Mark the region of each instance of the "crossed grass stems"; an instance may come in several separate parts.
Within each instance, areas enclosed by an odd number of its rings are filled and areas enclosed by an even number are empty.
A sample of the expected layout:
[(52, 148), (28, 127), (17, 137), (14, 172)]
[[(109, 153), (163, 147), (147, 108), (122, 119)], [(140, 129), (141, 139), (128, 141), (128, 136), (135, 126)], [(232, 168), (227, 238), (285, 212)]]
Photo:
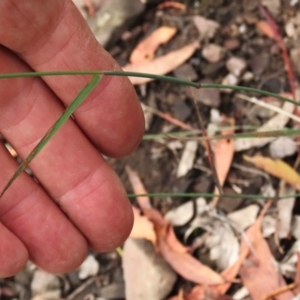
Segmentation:
[[(132, 72), (114, 71), (50, 71), (48, 72), (32, 72), (14, 73), (0, 74), (0, 79), (27, 77), (56, 76), (69, 75), (82, 75), (93, 76), (90, 80), (66, 109), (63, 113), (19, 166), (3, 189), (0, 194), (0, 200), (3, 195), (23, 171), (27, 168), (30, 163), (46, 145), (93, 90), (99, 83), (104, 76), (121, 76), (140, 77), (171, 82), (175, 84), (180, 84), (196, 88), (205, 88), (230, 89), (242, 92), (249, 92), (265, 96), (271, 96), (280, 100), (289, 102), (300, 107), (300, 103), (277, 94), (271, 93), (267, 91), (241, 86), (236, 86), (217, 84), (201, 84), (168, 76), (163, 76), (152, 74)], [(266, 137), (295, 136), (300, 134), (300, 129), (290, 129), (277, 130), (260, 132), (249, 132), (238, 134), (219, 135), (209, 136), (205, 134), (200, 137), (194, 132), (184, 132), (172, 134), (173, 138), (179, 137), (186, 139), (194, 139), (206, 142), (209, 147), (209, 140), (249, 138)], [(132, 198), (140, 196), (157, 197), (163, 198), (166, 197), (183, 197), (194, 198), (198, 197), (213, 198), (223, 196), (230, 198), (241, 198), (267, 200), (272, 199), (272, 197), (260, 195), (238, 194), (223, 194), (219, 186), (219, 194), (207, 193), (150, 193), (141, 195), (133, 194), (128, 194), (128, 197)], [(157, 135), (144, 135), (143, 140), (171, 137), (166, 135), (159, 134)], [(277, 196), (276, 199), (285, 199), (293, 197), (300, 197), (300, 194)], [(218, 176), (213, 176), (217, 187), (218, 185)], [(209, 161), (213, 170), (214, 165), (213, 161)], [(200, 114), (198, 113), (199, 122), (201, 122)], [(205, 129), (201, 127), (203, 134)]]

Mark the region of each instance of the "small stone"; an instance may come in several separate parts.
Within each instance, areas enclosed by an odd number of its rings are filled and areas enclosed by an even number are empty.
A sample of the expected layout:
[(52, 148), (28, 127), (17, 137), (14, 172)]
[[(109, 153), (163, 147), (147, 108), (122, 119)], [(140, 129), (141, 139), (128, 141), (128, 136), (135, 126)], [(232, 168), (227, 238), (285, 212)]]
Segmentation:
[(175, 77), (182, 79), (190, 80), (193, 81), (197, 79), (198, 77), (198, 76), (194, 68), (189, 64), (184, 64), (173, 71), (175, 72), (174, 73)]
[(255, 75), (261, 75), (266, 69), (269, 66), (270, 56), (268, 53), (261, 53), (263, 54), (258, 54), (253, 56), (250, 61), (249, 65)]
[(239, 33), (241, 34), (245, 34), (247, 31), (247, 25), (245, 24), (241, 24), (239, 27)]
[(228, 218), (236, 224), (242, 230), (244, 230), (255, 222), (257, 215), (259, 211), (259, 207), (257, 205), (253, 204), (254, 205), (250, 205), (242, 209), (234, 211), (229, 214), (228, 213)]
[[(194, 89), (192, 97), (194, 94), (196, 101), (197, 101), (205, 105), (213, 107), (218, 107), (220, 104), (221, 100), (220, 95), (220, 91), (217, 89), (210, 88), (206, 88), (200, 89), (202, 88), (195, 90)], [(207, 79), (200, 81), (200, 84), (209, 83), (213, 83), (213, 82)]]
[[(234, 75), (230, 73), (224, 77), (222, 81), (222, 84), (225, 85), (237, 85), (238, 83), (238, 78)], [(232, 93), (233, 91), (232, 89), (228, 89), (224, 88), (223, 90), (222, 88), (222, 92), (228, 93)]]
[(161, 300), (166, 298), (169, 293), (170, 293), (177, 278), (176, 274), (167, 263), (155, 250), (152, 244), (146, 240), (138, 239), (129, 239), (124, 243), (123, 256), (123, 265), (125, 285), (125, 289), (126, 299), (135, 300)]
[(223, 69), (225, 65), (224, 61), (220, 61), (216, 63), (210, 63), (202, 67), (201, 68), (201, 72), (204, 76), (214, 78), (215, 76), (216, 78), (219, 73), (219, 71)]
[(261, 4), (266, 7), (271, 14), (275, 17), (278, 16), (281, 10), (281, 4), (280, 0), (261, 0)]
[(217, 30), (219, 29), (220, 25), (216, 22), (212, 20), (207, 19), (201, 16), (194, 16), (193, 19), (194, 23), (198, 30), (200, 34), (200, 39), (203, 40), (207, 38), (212, 38), (214, 37)]
[(79, 268), (78, 277), (82, 280), (92, 276), (95, 276), (99, 271), (100, 267), (99, 263), (95, 258), (93, 255), (88, 255), (86, 259), (84, 261)]
[(285, 26), (285, 31), (287, 35), (287, 36), (292, 37), (294, 37), (296, 33), (296, 30), (294, 24), (292, 22), (288, 22)]
[(264, 90), (274, 93), (278, 93), (282, 92), (283, 88), (284, 88), (284, 84), (283, 83), (279, 78), (275, 77), (276, 78), (271, 78), (265, 81), (262, 86), (261, 88)]
[(291, 138), (282, 136), (275, 140), (269, 145), (269, 149), (271, 157), (274, 158), (284, 158), (288, 156), (294, 155), (297, 151), (297, 146), (296, 142), (292, 139)]
[(209, 44), (205, 46), (204, 47), (202, 51), (202, 55), (208, 62), (215, 63), (220, 61), (224, 55), (225, 52), (223, 47), (220, 46), (216, 44)]
[(242, 58), (236, 57), (234, 56), (230, 58), (226, 61), (226, 66), (229, 72), (236, 76), (237, 77), (239, 77), (243, 72), (246, 68), (247, 64), (245, 60)]
[(33, 278), (31, 284), (31, 289), (32, 295), (38, 297), (39, 295), (42, 299), (49, 300), (56, 300), (60, 298), (61, 296), (60, 283), (59, 278), (55, 275), (46, 272), (38, 269), (34, 272)]
[(186, 104), (186, 102), (180, 99), (176, 99), (174, 103), (173, 109), (174, 117), (179, 120), (184, 121), (191, 115), (192, 111), (190, 106)]
[(224, 45), (224, 47), (228, 50), (234, 50), (239, 48), (240, 46), (240, 42), (239, 40), (235, 38), (233, 38), (225, 40)]
[(249, 72), (245, 72), (242, 77), (242, 80), (246, 82), (249, 82), (254, 79), (254, 74), (252, 72), (248, 71)]
[[(232, 198), (231, 198), (224, 196), (225, 197), (221, 197), (218, 203), (218, 208), (228, 213), (235, 211), (241, 204), (243, 202), (242, 198), (236, 198), (235, 197), (234, 202)], [(233, 194), (237, 195), (233, 189), (229, 187), (224, 187), (224, 194)]]

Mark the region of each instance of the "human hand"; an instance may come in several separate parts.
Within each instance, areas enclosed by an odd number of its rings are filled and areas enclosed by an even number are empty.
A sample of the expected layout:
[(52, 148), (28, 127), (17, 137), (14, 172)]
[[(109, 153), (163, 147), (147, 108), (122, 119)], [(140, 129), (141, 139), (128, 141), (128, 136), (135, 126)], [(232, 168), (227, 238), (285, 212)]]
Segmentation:
[[(128, 154), (138, 145), (144, 130), (143, 114), (133, 88), (128, 79), (123, 77), (104, 77), (100, 83), (74, 114), (74, 120), (69, 120), (30, 165), (38, 182), (23, 172), (0, 199), (0, 277), (11, 276), (21, 270), (29, 259), (42, 269), (55, 273), (64, 273), (76, 268), (85, 258), (88, 248), (100, 251), (112, 250), (123, 242), (130, 233), (133, 220), (131, 207), (121, 183), (116, 175), (98, 152), (114, 157), (119, 157)], [(28, 1), (10, 0), (1, 0), (0, 5), (0, 73), (8, 73), (29, 71), (82, 70), (119, 70), (118, 66), (107, 52), (97, 42), (71, 0)], [(89, 80), (90, 76), (59, 76), (55, 77), (6, 79), (0, 81), (0, 132), (13, 146), (20, 156), (24, 159), (61, 114), (65, 106), (70, 103)], [(1, 191), (17, 168), (15, 161), (10, 156), (4, 146), (0, 143), (0, 189)]]

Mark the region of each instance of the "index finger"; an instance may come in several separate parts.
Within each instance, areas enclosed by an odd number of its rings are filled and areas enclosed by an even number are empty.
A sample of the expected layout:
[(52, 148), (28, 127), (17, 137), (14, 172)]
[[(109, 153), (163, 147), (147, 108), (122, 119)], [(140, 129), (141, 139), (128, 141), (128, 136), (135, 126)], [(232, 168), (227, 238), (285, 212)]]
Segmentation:
[[(118, 65), (96, 40), (79, 12), (71, 0), (56, 0), (48, 1), (30, 0), (26, 1), (12, 0), (2, 0), (0, 4), (0, 43), (14, 51), (36, 71), (63, 70), (120, 70)], [(117, 157), (125, 155), (132, 151), (138, 144), (144, 131), (144, 123), (143, 114), (133, 87), (127, 78), (119, 77), (105, 77), (100, 84), (85, 102), (77, 110), (74, 115), (77, 123), (93, 143), (106, 155)], [(45, 77), (44, 80), (60, 99), (68, 105), (90, 78), (86, 76), (60, 76), (59, 80), (55, 77)]]

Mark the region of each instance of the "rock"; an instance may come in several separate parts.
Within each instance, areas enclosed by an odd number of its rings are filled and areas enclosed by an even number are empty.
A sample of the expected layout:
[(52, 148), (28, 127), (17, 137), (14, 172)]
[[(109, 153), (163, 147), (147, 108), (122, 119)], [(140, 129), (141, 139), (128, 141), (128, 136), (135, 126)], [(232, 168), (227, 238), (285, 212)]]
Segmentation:
[(216, 22), (212, 20), (207, 19), (201, 16), (194, 16), (193, 19), (194, 23), (200, 34), (200, 40), (204, 40), (208, 38), (210, 39), (214, 37), (217, 30), (219, 29), (220, 25)]
[(123, 256), (123, 265), (125, 285), (125, 289), (126, 299), (135, 300), (163, 300), (170, 293), (177, 278), (176, 274), (160, 255), (156, 252), (152, 244), (146, 240), (138, 239), (129, 239), (124, 243)]
[(109, 285), (101, 287), (100, 294), (101, 292), (101, 297), (104, 299), (124, 299), (125, 297), (125, 292), (124, 294), (125, 288), (124, 283), (113, 283)]
[(246, 68), (247, 64), (245, 60), (245, 59), (233, 56), (234, 57), (229, 58), (226, 62), (226, 66), (229, 72), (237, 77), (239, 77), (243, 72)]
[(239, 210), (234, 211), (227, 215), (228, 219), (229, 219), (237, 225), (239, 229), (244, 230), (254, 223), (256, 219), (257, 215), (259, 211), (259, 207), (257, 205), (253, 204)]
[[(225, 196), (220, 198), (218, 204), (218, 208), (221, 209), (227, 213), (230, 213), (234, 211), (242, 204), (243, 200), (242, 198), (233, 198), (235, 199), (228, 197)], [(224, 187), (224, 194), (233, 194), (237, 195), (235, 191), (232, 189), (228, 187)]]
[(112, 0), (110, 1), (106, 1), (99, 11), (92, 17), (87, 18), (87, 22), (95, 35), (99, 43), (105, 46), (110, 42), (118, 37), (121, 33), (125, 31), (124, 28), (128, 27), (133, 20), (143, 12), (145, 5), (139, 0), (130, 0), (126, 1)]
[(248, 71), (249, 72), (245, 72), (242, 77), (242, 80), (246, 82), (249, 82), (253, 80), (254, 78), (254, 74), (252, 72)]
[(269, 64), (270, 59), (270, 55), (267, 53), (263, 53), (261, 54), (257, 54), (252, 57), (249, 63), (250, 67), (255, 75), (260, 75), (265, 71)]
[(193, 81), (197, 79), (198, 77), (198, 76), (194, 68), (189, 64), (183, 64), (183, 65), (174, 70), (173, 74), (174, 72), (175, 77), (182, 79), (190, 80)]
[(35, 299), (53, 300), (57, 300), (61, 298), (61, 294), (60, 283), (59, 278), (55, 275), (46, 272), (38, 269), (34, 272), (33, 278), (31, 284), (31, 291), (34, 298)]
[(202, 67), (201, 65), (201, 72), (204, 76), (213, 78), (218, 76), (220, 70), (224, 69), (225, 63), (222, 61), (215, 63), (210, 63)]
[(174, 103), (173, 110), (174, 117), (179, 120), (184, 121), (191, 115), (192, 111), (190, 106), (186, 104), (186, 102), (182, 100), (177, 98)]
[[(196, 101), (197, 101), (205, 105), (213, 107), (219, 107), (219, 106), (221, 102), (220, 94), (220, 90), (219, 89), (207, 88), (199, 88), (201, 89), (193, 90), (193, 95), (191, 95), (191, 98), (194, 94)], [(209, 83), (214, 83), (210, 80), (206, 79), (200, 82), (200, 84)]]
[(280, 0), (261, 0), (261, 4), (266, 7), (271, 14), (275, 17), (278, 16), (281, 10), (281, 5)]
[[(228, 74), (223, 78), (222, 83), (224, 85), (237, 85), (238, 83), (238, 78), (234, 75), (230, 73)], [(232, 89), (228, 89), (224, 88), (223, 90), (222, 88), (222, 92), (228, 93), (232, 93), (233, 91)]]
[(205, 46), (204, 46), (202, 51), (202, 55), (208, 62), (215, 63), (220, 61), (224, 55), (225, 51), (226, 50), (222, 47), (216, 44), (209, 44)]
[[(190, 220), (194, 213), (193, 201), (189, 201), (169, 211), (165, 214), (165, 218), (174, 226), (180, 226), (187, 223), (188, 220)], [(199, 198), (194, 201), (196, 201), (197, 215), (200, 215), (206, 211), (207, 211), (208, 207), (205, 199), (203, 198)]]
[(292, 139), (291, 138), (282, 136), (270, 143), (269, 147), (270, 155), (273, 158), (284, 158), (288, 156), (294, 155), (297, 151), (297, 143)]
[(269, 79), (264, 82), (261, 88), (264, 90), (274, 93), (281, 93), (284, 89), (284, 83), (278, 77), (274, 77)]
[(239, 48), (240, 46), (240, 42), (239, 40), (235, 38), (230, 38), (232, 39), (226, 39), (224, 42), (223, 46), (228, 50), (234, 50)]
[(83, 262), (79, 268), (78, 277), (82, 280), (87, 278), (91, 276), (95, 276), (99, 271), (100, 267), (99, 263), (95, 258), (93, 255), (88, 255), (84, 262)]

